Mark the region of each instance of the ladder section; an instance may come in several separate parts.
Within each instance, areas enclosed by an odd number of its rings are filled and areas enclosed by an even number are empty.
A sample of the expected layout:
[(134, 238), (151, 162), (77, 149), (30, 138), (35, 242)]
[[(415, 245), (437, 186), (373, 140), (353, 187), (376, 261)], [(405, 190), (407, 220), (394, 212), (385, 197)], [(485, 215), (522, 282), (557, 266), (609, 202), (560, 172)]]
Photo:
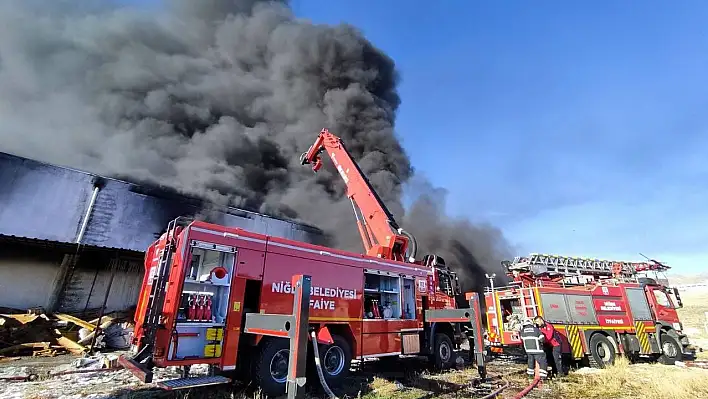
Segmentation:
[(657, 262), (632, 262), (594, 259), (554, 255), (540, 254), (534, 254), (522, 257), (515, 257), (513, 261), (505, 263), (509, 272), (517, 271), (522, 272), (531, 272), (535, 274), (549, 273), (570, 276), (584, 275), (605, 276), (609, 277), (614, 276), (632, 277), (636, 276), (638, 272), (651, 271), (664, 271), (670, 268)]
[(522, 313), (523, 318), (533, 318), (538, 315), (534, 293), (534, 287), (529, 287), (527, 288), (520, 288), (520, 302)]
[(152, 354), (152, 348), (154, 344), (156, 333), (161, 325), (161, 318), (166, 292), (166, 284), (169, 279), (169, 272), (177, 243), (175, 235), (177, 229), (183, 222), (180, 218), (176, 218), (168, 224), (165, 246), (159, 256), (158, 264), (155, 271), (151, 273), (150, 282), (150, 291), (143, 327), (144, 333), (141, 343), (140, 351), (134, 360), (138, 362)]

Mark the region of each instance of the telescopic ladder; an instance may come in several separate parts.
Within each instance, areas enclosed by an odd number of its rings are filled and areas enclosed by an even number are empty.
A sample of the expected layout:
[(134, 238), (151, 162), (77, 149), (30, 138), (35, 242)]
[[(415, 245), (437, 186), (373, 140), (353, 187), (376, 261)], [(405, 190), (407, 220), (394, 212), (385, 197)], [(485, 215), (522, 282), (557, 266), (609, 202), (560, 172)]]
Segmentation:
[(569, 276), (590, 275), (597, 276), (612, 276), (635, 277), (639, 272), (652, 271), (664, 271), (669, 269), (669, 267), (661, 263), (655, 261), (647, 262), (636, 262), (605, 260), (533, 253), (528, 256), (521, 256), (515, 257), (513, 261), (506, 263), (508, 271), (531, 272), (535, 274), (547, 273), (564, 275)]

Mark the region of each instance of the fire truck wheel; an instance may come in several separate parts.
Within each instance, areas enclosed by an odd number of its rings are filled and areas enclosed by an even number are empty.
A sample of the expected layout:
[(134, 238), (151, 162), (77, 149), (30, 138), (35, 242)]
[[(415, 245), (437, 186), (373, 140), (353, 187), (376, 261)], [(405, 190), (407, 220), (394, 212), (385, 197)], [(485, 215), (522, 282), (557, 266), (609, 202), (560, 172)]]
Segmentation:
[(442, 333), (436, 333), (435, 338), (434, 353), (433, 355), (435, 368), (442, 370), (449, 368), (453, 365), (454, 361), (454, 354), (452, 342), (450, 338), (446, 334)]
[(661, 336), (662, 350), (662, 354), (659, 358), (659, 362), (663, 364), (669, 365), (673, 365), (677, 361), (682, 361), (682, 348), (681, 346), (674, 337), (666, 333), (662, 333)]
[(592, 334), (589, 344), (590, 348), (589, 362), (591, 367), (598, 368), (603, 368), (614, 363), (616, 355), (614, 346), (606, 336), (599, 333)]
[(342, 384), (342, 383), (349, 373), (352, 357), (350, 346), (344, 337), (332, 334), (334, 343), (330, 345), (320, 345), (319, 351), (322, 369), (327, 384), (331, 387), (336, 387)]
[(254, 381), (266, 395), (276, 397), (284, 395), (286, 386), (289, 357), (289, 343), (286, 339), (276, 338), (266, 338), (260, 347), (258, 354), (254, 360), (254, 370), (253, 375)]

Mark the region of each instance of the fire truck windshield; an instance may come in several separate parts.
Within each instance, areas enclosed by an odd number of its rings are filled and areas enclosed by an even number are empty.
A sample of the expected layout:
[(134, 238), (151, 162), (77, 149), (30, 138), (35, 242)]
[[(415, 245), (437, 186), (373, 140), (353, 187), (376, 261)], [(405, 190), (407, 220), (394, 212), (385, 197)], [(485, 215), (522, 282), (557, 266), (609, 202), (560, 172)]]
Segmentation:
[(672, 298), (673, 294), (672, 290), (660, 288), (656, 288), (652, 290), (658, 304), (663, 307), (674, 309), (676, 309), (675, 303), (678, 302)]

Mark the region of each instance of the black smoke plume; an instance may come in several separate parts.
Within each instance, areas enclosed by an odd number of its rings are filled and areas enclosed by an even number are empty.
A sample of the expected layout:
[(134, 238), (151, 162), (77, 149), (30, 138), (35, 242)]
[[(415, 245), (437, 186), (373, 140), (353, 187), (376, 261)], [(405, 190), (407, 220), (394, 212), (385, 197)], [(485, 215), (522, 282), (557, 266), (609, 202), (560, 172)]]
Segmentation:
[[(298, 163), (298, 156), (310, 146), (323, 126), (340, 135), (393, 214), (403, 220), (402, 187), (414, 174), (408, 158), (394, 132), (395, 115), (400, 102), (396, 87), (398, 79), (394, 62), (351, 25), (315, 25), (295, 18), (285, 2), (242, 0), (171, 0), (159, 11), (111, 8), (98, 2), (85, 2), (10, 0), (0, 2), (0, 149), (19, 155), (99, 173), (164, 186), (205, 199), (218, 206), (234, 206), (316, 224), (336, 239), (335, 246), (357, 251), (361, 248), (348, 201), (338, 174), (328, 167), (315, 174)], [(405, 220), (420, 237), (422, 247), (451, 253), (448, 264), (459, 264), (465, 281), (479, 278), (478, 269), (497, 270), (500, 259), (495, 249), (505, 240), (495, 230), (447, 220), (441, 210), (430, 206), (424, 196)], [(433, 218), (435, 229), (419, 221)]]
[(440, 256), (458, 273), (463, 291), (476, 291), (481, 293), (489, 281), (486, 276), (496, 274), (495, 284), (505, 283), (507, 279), (500, 264), (501, 260), (508, 259), (512, 251), (499, 228), (486, 224), (472, 224), (468, 219), (448, 217), (445, 212), (446, 190), (434, 187), (424, 179), (415, 176), (410, 183), (415, 200), (405, 216), (404, 220), (407, 230), (415, 236), (419, 246), (419, 253), (433, 253)]

